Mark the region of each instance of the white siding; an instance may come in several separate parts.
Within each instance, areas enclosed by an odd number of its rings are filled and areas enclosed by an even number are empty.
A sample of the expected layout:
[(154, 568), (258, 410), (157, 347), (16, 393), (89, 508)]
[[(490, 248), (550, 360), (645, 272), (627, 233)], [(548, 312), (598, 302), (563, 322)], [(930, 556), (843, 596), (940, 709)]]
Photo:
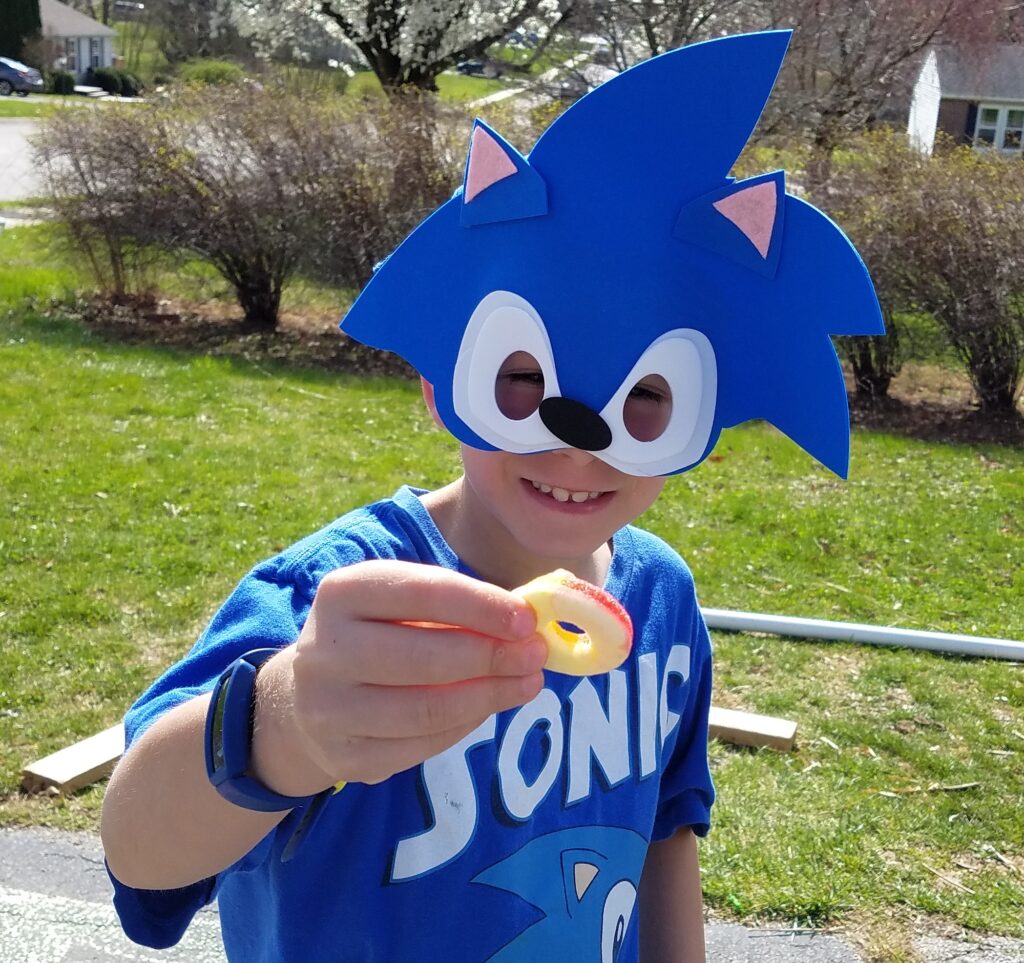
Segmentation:
[(927, 154), (931, 154), (935, 140), (941, 95), (941, 88), (935, 51), (930, 50), (923, 65), (914, 87), (908, 121), (908, 134), (911, 144), (919, 150)]

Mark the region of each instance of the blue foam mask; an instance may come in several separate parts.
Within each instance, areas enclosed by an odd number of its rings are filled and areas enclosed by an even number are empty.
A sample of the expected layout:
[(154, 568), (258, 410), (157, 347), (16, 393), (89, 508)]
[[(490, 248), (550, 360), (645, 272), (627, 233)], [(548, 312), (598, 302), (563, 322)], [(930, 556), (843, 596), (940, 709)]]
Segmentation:
[[(630, 475), (667, 475), (692, 468), (709, 455), (722, 429), (757, 417), (769, 421), (836, 473), (845, 476), (849, 457), (849, 419), (843, 375), (829, 335), (881, 334), (884, 330), (872, 283), (857, 252), (836, 225), (810, 204), (786, 193), (781, 170), (737, 183), (728, 175), (763, 110), (786, 51), (788, 30), (724, 38), (676, 50), (635, 66), (586, 95), (555, 121), (525, 158), (481, 121), (474, 126), (463, 188), (415, 229), (378, 270), (342, 322), (344, 332), (362, 342), (403, 355), (434, 388), (438, 413), (451, 434), (476, 449), (530, 453), (566, 447), (582, 448)], [(505, 360), (520, 351), (531, 355), (543, 373), (543, 400), (528, 416), (510, 417), (495, 397), (496, 378)], [(639, 439), (630, 429), (623, 411), (638, 382), (660, 374), (671, 396), (671, 413), (657, 437)]]

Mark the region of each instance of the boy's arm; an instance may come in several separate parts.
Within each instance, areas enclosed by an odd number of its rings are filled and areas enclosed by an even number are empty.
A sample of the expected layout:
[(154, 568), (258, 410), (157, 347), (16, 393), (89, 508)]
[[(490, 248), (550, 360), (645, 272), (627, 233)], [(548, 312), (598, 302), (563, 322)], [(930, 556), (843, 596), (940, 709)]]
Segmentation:
[(226, 801), (211, 787), (206, 771), (203, 744), (208, 693), (174, 708), (157, 720), (125, 755), (114, 771), (104, 797), (101, 832), (108, 867), (119, 882), (137, 889), (177, 889), (212, 876), (236, 862), (288, 814), (247, 811)]
[(650, 844), (639, 887), (640, 957), (642, 963), (705, 963), (703, 907), (696, 838), (691, 829), (683, 826), (669, 838)]
[[(455, 572), (413, 563), (379, 561), (356, 564), (333, 572), (322, 580), (298, 640), (263, 665), (257, 678), (251, 776), (286, 797), (311, 795), (339, 781), (373, 783), (409, 768), (453, 745), (493, 713), (525, 703), (540, 690), (546, 646), (534, 637), (535, 617), (525, 602), (507, 592)], [(120, 882), (135, 889), (176, 889), (217, 874), (249, 852), (286, 814), (253, 812), (228, 803), (208, 784), (203, 744), (208, 694), (168, 710), (130, 748), (115, 771), (105, 796), (101, 831), (109, 869)], [(441, 626), (458, 612), (461, 629)]]

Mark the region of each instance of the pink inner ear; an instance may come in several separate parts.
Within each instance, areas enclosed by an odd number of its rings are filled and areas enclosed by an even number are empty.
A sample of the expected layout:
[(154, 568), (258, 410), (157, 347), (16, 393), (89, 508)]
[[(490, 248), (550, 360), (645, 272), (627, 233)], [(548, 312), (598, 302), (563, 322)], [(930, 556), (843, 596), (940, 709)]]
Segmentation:
[(754, 245), (763, 259), (767, 257), (775, 221), (777, 205), (776, 186), (773, 181), (767, 181), (744, 189), (713, 203), (714, 208), (735, 224)]
[(473, 129), (465, 187), (465, 202), (469, 203), (481, 192), (495, 183), (516, 173), (516, 166), (501, 147), (484, 128), (477, 126)]

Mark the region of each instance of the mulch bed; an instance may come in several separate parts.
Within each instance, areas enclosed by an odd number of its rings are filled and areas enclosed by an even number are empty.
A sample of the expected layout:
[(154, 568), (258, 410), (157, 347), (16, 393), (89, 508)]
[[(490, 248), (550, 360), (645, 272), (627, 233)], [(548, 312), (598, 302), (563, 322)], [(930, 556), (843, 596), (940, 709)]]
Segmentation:
[(346, 337), (338, 329), (341, 312), (323, 316), (285, 314), (277, 328), (271, 331), (256, 329), (234, 316), (225, 313), (222, 305), (205, 305), (200, 308), (178, 302), (143, 298), (126, 298), (117, 302), (96, 298), (80, 302), (74, 312), (90, 330), (107, 340), (127, 344), (142, 344), (222, 357), (236, 357), (258, 364), (273, 362), (298, 367), (373, 376), (392, 375), (412, 378), (416, 376), (412, 368), (400, 358), (390, 353), (369, 348)]
[[(236, 357), (258, 364), (273, 362), (304, 368), (373, 376), (388, 375), (415, 378), (413, 369), (397, 356), (364, 346), (348, 338), (336, 327), (341, 314), (284, 313), (277, 329), (271, 331), (255, 330), (238, 319), (232, 309), (220, 304), (192, 305), (187, 303), (143, 298), (113, 302), (104, 298), (81, 302), (76, 310), (82, 322), (101, 337), (119, 343), (144, 344), (225, 357)], [(854, 425), (929, 441), (971, 444), (985, 443), (1024, 447), (1024, 416), (993, 416), (978, 409), (969, 399), (969, 387), (957, 373), (947, 375), (955, 384), (937, 385), (915, 379), (894, 383), (892, 396), (873, 400), (851, 395), (851, 419)]]
[(968, 444), (995, 444), (1024, 447), (1024, 417), (992, 415), (973, 406), (967, 408), (924, 398), (908, 401), (892, 398), (865, 401), (852, 397), (851, 402), (851, 421), (858, 426), (933, 442)]

